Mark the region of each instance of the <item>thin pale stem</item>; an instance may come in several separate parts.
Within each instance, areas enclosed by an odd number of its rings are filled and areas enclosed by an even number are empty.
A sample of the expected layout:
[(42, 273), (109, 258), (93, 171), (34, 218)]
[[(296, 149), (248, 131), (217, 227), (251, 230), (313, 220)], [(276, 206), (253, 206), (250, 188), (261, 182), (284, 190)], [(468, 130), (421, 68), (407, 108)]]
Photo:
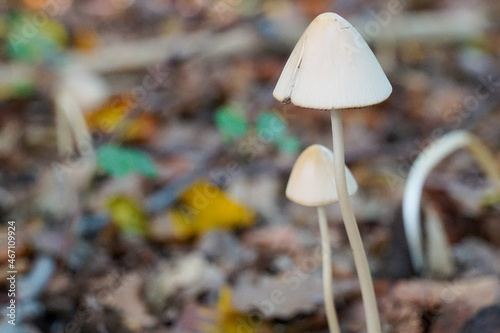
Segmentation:
[(345, 169), (344, 146), (342, 120), (341, 110), (330, 110), (331, 117), (333, 140), (335, 171), (335, 178), (341, 212), (346, 229), (347, 234), (352, 250), (361, 290), (366, 317), (367, 327), (368, 333), (381, 333), (381, 328), (376, 299), (371, 275), (363, 245), (348, 193)]
[(494, 156), (488, 148), (476, 137), (470, 133), (462, 130), (458, 130), (449, 133), (438, 139), (434, 143), (423, 150), (413, 164), (408, 174), (403, 201), (403, 218), (407, 240), (413, 265), (418, 272), (424, 272), (426, 268), (422, 243), (422, 234), (420, 224), (420, 210), (422, 193), (426, 178), (431, 171), (442, 161), (452, 153), (462, 148), (468, 149), (475, 158), (487, 176), (492, 182), (498, 192), (500, 193), (500, 170)]
[(321, 206), (317, 208), (321, 237), (323, 268), (323, 290), (325, 307), (329, 329), (331, 333), (340, 333), (339, 325), (337, 315), (335, 310), (332, 286), (332, 278), (331, 255), (331, 248), (325, 209)]
[(469, 151), (473, 154), (476, 159), (478, 163), (483, 169), (488, 178), (490, 179), (498, 192), (500, 193), (500, 170), (493, 154), (479, 139), (471, 134), (470, 143), (469, 141), (468, 147)]

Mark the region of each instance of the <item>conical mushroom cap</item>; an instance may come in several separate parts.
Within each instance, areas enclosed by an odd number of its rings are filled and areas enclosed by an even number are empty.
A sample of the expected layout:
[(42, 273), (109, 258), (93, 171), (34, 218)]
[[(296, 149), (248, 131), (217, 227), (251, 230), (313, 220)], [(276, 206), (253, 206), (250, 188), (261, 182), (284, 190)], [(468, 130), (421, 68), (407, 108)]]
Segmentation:
[(274, 97), (281, 102), (288, 102), (301, 107), (327, 110), (362, 107), (379, 103), (388, 98), (392, 91), (392, 87), (375, 56), (361, 35), (350, 23), (340, 16), (334, 13), (323, 13), (314, 19), (305, 31), (299, 40), (285, 66), (273, 93)]
[[(316, 144), (309, 147), (301, 153), (294, 165), (286, 189), (286, 197), (292, 201), (305, 206), (321, 206), (331, 204), (338, 201), (338, 197), (334, 173), (334, 157), (333, 152), (321, 145)], [(349, 195), (354, 194), (357, 190), (358, 186), (350, 170), (346, 166), (346, 175)]]

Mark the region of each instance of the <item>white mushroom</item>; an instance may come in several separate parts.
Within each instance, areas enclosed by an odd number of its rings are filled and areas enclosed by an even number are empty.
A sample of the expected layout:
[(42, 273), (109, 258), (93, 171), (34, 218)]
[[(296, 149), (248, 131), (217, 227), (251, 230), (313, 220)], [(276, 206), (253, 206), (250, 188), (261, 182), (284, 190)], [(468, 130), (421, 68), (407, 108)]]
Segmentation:
[(335, 178), (341, 211), (352, 250), (361, 287), (369, 333), (381, 333), (381, 327), (371, 275), (362, 242), (349, 197), (345, 170), (343, 134), (341, 109), (362, 107), (379, 103), (388, 98), (392, 91), (392, 87), (373, 53), (359, 33), (350, 23), (336, 13), (324, 13), (315, 18), (298, 41), (279, 79), (273, 94), (276, 99), (282, 102), (290, 102), (298, 106), (315, 109), (330, 110), (332, 124), (333, 144), (335, 155)]
[[(323, 269), (323, 286), (324, 300), (329, 328), (331, 332), (340, 333), (337, 315), (335, 311), (331, 278), (332, 273), (331, 262), (331, 248), (325, 209), (324, 206), (334, 203), (338, 201), (338, 196), (334, 179), (334, 155), (330, 150), (323, 146), (315, 144), (309, 147), (301, 153), (294, 165), (286, 189), (286, 195), (290, 200), (302, 205), (317, 207), (321, 238)], [(344, 166), (348, 181), (349, 195), (356, 193), (358, 187), (356, 182), (350, 171)]]

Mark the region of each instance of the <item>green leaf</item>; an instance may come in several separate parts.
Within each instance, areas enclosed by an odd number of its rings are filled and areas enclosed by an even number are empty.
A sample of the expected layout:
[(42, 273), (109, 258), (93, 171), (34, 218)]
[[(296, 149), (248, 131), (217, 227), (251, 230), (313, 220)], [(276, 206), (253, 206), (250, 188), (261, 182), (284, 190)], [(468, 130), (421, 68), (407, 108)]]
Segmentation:
[(40, 23), (40, 17), (29, 13), (21, 11), (8, 17), (7, 21), (6, 38), (6, 49), (8, 56), (14, 59), (27, 61), (31, 62), (36, 61), (40, 61), (54, 57), (56, 53), (60, 52), (66, 43), (68, 38), (68, 34), (64, 26), (57, 22), (48, 18)]
[(261, 114), (257, 120), (256, 126), (258, 135), (261, 140), (267, 142), (278, 143), (286, 135), (287, 129), (286, 124), (281, 116), (275, 113), (271, 112), (266, 112)]
[(297, 153), (299, 152), (301, 147), (301, 143), (297, 138), (290, 136), (286, 136), (282, 137), (277, 144), (279, 149), (284, 152), (291, 153)]
[(125, 234), (131, 236), (145, 236), (148, 230), (148, 225), (146, 221), (146, 214), (139, 204), (131, 198), (124, 196), (117, 196), (110, 198), (107, 202), (107, 206), (113, 223)]
[(27, 98), (33, 95), (34, 92), (36, 88), (35, 87), (34, 82), (19, 82), (19, 83), (11, 87), (11, 91), (12, 97), (19, 98)]
[(232, 140), (244, 137), (248, 130), (248, 123), (244, 113), (242, 109), (232, 106), (224, 106), (217, 109), (215, 113), (215, 122), (218, 129), (220, 133), (221, 133), (225, 140)]
[(146, 153), (141, 150), (121, 147), (109, 144), (99, 147), (97, 151), (98, 159), (98, 163), (103, 170), (114, 176), (122, 177), (130, 173), (135, 172), (142, 175), (153, 178), (158, 177), (158, 171), (150, 157)]

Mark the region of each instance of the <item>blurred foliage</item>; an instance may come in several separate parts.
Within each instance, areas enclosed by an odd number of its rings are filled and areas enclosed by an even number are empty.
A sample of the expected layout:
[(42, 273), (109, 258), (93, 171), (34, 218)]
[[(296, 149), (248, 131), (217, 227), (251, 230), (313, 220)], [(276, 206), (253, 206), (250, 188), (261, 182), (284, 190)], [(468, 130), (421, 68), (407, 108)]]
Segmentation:
[(11, 86), (7, 87), (0, 88), (0, 99), (20, 98), (18, 99), (28, 98), (32, 96), (36, 89), (34, 82), (26, 81), (22, 82), (19, 82)]
[(268, 111), (261, 114), (257, 120), (256, 125), (257, 133), (262, 140), (274, 143), (281, 151), (289, 153), (298, 153), (301, 145), (299, 140), (289, 134), (285, 120), (276, 113)]
[(98, 148), (97, 153), (99, 166), (106, 172), (113, 176), (123, 177), (130, 173), (135, 172), (142, 175), (153, 178), (158, 177), (158, 171), (152, 159), (143, 151), (136, 149), (120, 147), (111, 144), (107, 144)]
[(219, 299), (216, 306), (216, 316), (218, 320), (218, 326), (208, 331), (212, 333), (238, 333), (243, 331), (250, 333), (255, 332), (256, 330), (255, 320), (238, 312), (234, 307), (232, 303), (232, 289), (228, 286), (222, 286), (219, 291)]
[(106, 134), (111, 134), (118, 130), (123, 130), (123, 139), (126, 141), (148, 141), (155, 132), (156, 128), (155, 118), (151, 115), (144, 112), (140, 112), (134, 117), (129, 117), (135, 106), (133, 99), (130, 95), (117, 95), (112, 98), (104, 105), (100, 108), (86, 115), (87, 124), (91, 131), (99, 131)]
[(301, 143), (299, 139), (295, 137), (288, 135), (287, 135), (279, 139), (278, 146), (278, 148), (282, 151), (287, 153), (291, 153), (295, 154), (299, 152), (301, 148)]
[(488, 207), (492, 207), (496, 205), (500, 204), (500, 193), (492, 193), (485, 195), (482, 199), (482, 206)]
[(191, 237), (199, 235), (210, 230), (219, 229), (227, 230), (242, 227), (247, 227), (251, 225), (255, 222), (256, 216), (254, 212), (248, 208), (232, 200), (218, 187), (204, 180), (200, 180), (196, 182), (182, 194), (179, 199), (179, 204), (167, 213), (173, 225), (174, 233), (177, 238), (185, 240)]
[(122, 232), (126, 235), (133, 236), (146, 236), (148, 229), (148, 225), (146, 221), (146, 215), (140, 205), (131, 198), (124, 196), (115, 196), (108, 199), (107, 205), (113, 224)]
[(215, 115), (215, 123), (220, 133), (227, 142), (230, 142), (237, 139), (242, 139), (248, 135), (250, 129), (255, 130), (258, 138), (263, 144), (273, 144), (281, 151), (289, 153), (297, 153), (300, 149), (301, 144), (299, 140), (289, 134), (286, 122), (280, 115), (275, 112), (270, 111), (266, 111), (260, 114), (254, 124), (249, 124), (246, 114), (240, 107), (226, 105), (217, 109)]
[(245, 136), (248, 130), (248, 122), (244, 112), (241, 108), (233, 106), (226, 105), (218, 108), (215, 113), (215, 122), (218, 129), (221, 134), (225, 140), (230, 141), (241, 138)]
[(275, 143), (278, 143), (286, 134), (287, 129), (284, 121), (281, 117), (274, 113), (270, 112), (263, 112), (258, 118), (256, 124), (257, 133), (263, 138), (263, 140)]
[(8, 57), (17, 60), (32, 62), (38, 62), (51, 59), (58, 53), (63, 50), (68, 40), (68, 34), (64, 26), (58, 22), (47, 17), (42, 16), (23, 11), (19, 11), (4, 18), (5, 22), (5, 28), (0, 30), (4, 32), (5, 38), (7, 39), (6, 50)]

